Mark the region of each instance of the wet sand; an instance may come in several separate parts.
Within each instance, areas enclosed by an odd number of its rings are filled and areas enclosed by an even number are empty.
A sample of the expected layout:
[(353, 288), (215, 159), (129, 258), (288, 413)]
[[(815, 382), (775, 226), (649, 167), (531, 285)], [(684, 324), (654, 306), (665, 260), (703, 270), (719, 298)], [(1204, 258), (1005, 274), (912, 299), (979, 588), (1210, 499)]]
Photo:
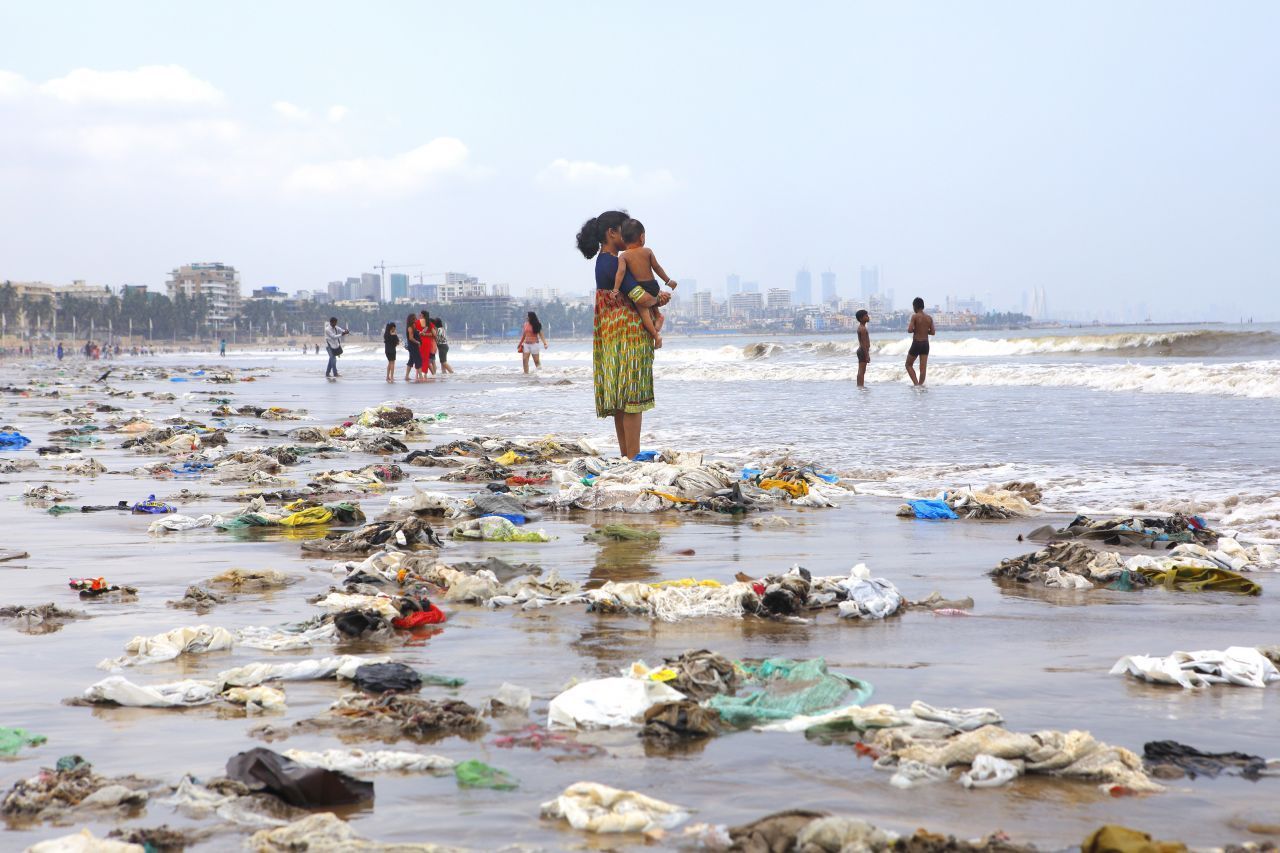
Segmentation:
[[(460, 689), (424, 688), (424, 697), (455, 695), (479, 707), (504, 682), (527, 686), (535, 697), (529, 719), (498, 718), (483, 736), (395, 746), (491, 763), (520, 779), (517, 791), (459, 791), (452, 777), (375, 775), (376, 805), (346, 814), (361, 835), (384, 841), (428, 841), (486, 848), (517, 842), (554, 848), (642, 843), (643, 838), (598, 840), (538, 819), (538, 806), (575, 781), (587, 780), (644, 792), (696, 810), (693, 820), (733, 825), (785, 807), (822, 808), (908, 833), (917, 827), (969, 837), (1003, 829), (1015, 840), (1054, 849), (1075, 845), (1102, 823), (1116, 822), (1200, 846), (1265, 838), (1242, 829), (1241, 816), (1262, 815), (1280, 823), (1280, 780), (1204, 779), (1173, 781), (1167, 793), (1113, 799), (1088, 782), (1022, 778), (1003, 788), (972, 791), (949, 782), (900, 791), (847, 745), (821, 745), (798, 734), (734, 733), (674, 754), (648, 751), (633, 729), (579, 735), (607, 752), (587, 759), (491, 745), (496, 734), (545, 720), (546, 703), (572, 679), (611, 675), (638, 658), (653, 664), (687, 649), (708, 648), (732, 657), (825, 657), (831, 667), (874, 684), (874, 702), (995, 707), (1014, 731), (1079, 728), (1140, 753), (1145, 740), (1173, 739), (1204, 749), (1280, 756), (1278, 688), (1193, 691), (1147, 686), (1106, 673), (1123, 654), (1276, 643), (1279, 612), (1266, 574), (1262, 598), (1163, 592), (1060, 592), (998, 585), (984, 574), (1002, 558), (1034, 549), (1015, 536), (1059, 516), (1001, 523), (912, 521), (895, 518), (896, 499), (851, 495), (838, 509), (777, 509), (792, 526), (760, 529), (743, 522), (662, 515), (623, 519), (662, 532), (661, 542), (597, 545), (581, 541), (591, 524), (619, 518), (565, 513), (535, 524), (560, 538), (548, 544), (446, 543), (445, 562), (490, 557), (538, 564), (573, 580), (656, 580), (689, 576), (729, 581), (740, 570), (756, 576), (798, 563), (818, 574), (840, 574), (861, 561), (915, 599), (937, 590), (949, 598), (973, 596), (976, 608), (968, 618), (912, 612), (881, 622), (847, 622), (822, 613), (810, 626), (751, 620), (694, 620), (673, 624), (552, 607), (530, 612), (447, 605), (450, 619), (438, 634), (391, 648), (339, 647), (342, 652), (387, 653), (421, 670), (467, 678)], [(244, 485), (213, 486), (205, 479), (156, 481), (125, 474), (70, 479), (41, 459), (41, 469), (1, 475), (0, 546), (28, 550), (31, 558), (1, 564), (4, 604), (58, 603), (93, 615), (52, 634), (30, 637), (0, 625), (6, 674), (0, 721), (48, 735), (49, 743), (0, 763), (5, 788), (65, 754), (80, 753), (107, 775), (132, 773), (176, 783), (182, 775), (219, 776), (231, 754), (263, 744), (246, 733), (262, 721), (280, 725), (316, 715), (347, 690), (332, 682), (290, 682), (283, 716), (227, 717), (210, 708), (171, 710), (68, 707), (60, 703), (106, 675), (95, 664), (122, 652), (127, 639), (193, 623), (234, 627), (294, 623), (318, 612), (304, 600), (336, 582), (331, 560), (303, 557), (295, 536), (236, 534), (208, 529), (150, 537), (148, 516), (111, 513), (53, 516), (19, 498), (25, 486), (45, 482), (77, 492), (73, 503), (111, 503), (195, 488), (212, 496), (178, 508), (186, 514), (232, 512), (244, 506), (227, 498)], [(329, 384), (288, 365), (252, 384), (114, 382), (129, 391), (234, 391), (233, 404), (302, 406), (310, 411), (302, 422), (233, 418), (276, 429), (332, 424), (387, 399), (417, 399), (416, 412), (450, 411), (450, 397), (466, 384), (411, 388), (365, 379)], [(243, 596), (202, 616), (165, 607), (187, 587), (230, 567), (275, 568), (305, 578), (282, 592)], [(178, 659), (125, 673), (142, 684), (201, 676), (255, 660), (304, 658), (245, 649)], [(39, 446), (57, 424), (26, 414), (103, 398), (77, 393), (62, 399), (0, 397), (0, 421), (18, 426)], [(100, 576), (141, 589), (134, 603), (81, 602), (65, 586), (70, 576)], [(411, 450), (485, 432), (505, 400), (494, 398), (494, 412), (452, 417)], [(189, 399), (161, 405), (140, 397), (104, 401), (164, 417), (178, 411), (208, 423), (211, 404)], [(103, 448), (84, 451), (116, 472), (159, 460), (118, 449), (123, 436), (107, 434)], [(307, 471), (359, 467), (382, 458), (354, 454), (292, 466), (285, 475), (304, 483)], [(10, 831), (2, 840), (7, 850), (66, 833), (66, 828), (42, 826)], [(277, 750), (341, 746), (336, 735), (301, 734), (270, 745)], [(131, 826), (189, 825), (168, 807), (154, 802)], [(663, 406), (697, 406), (675, 383), (663, 388)], [(359, 501), (371, 521), (385, 509), (386, 496)], [(466, 496), (476, 487), (434, 482), (428, 487)], [(0, 366), (0, 384), (16, 383), (22, 371)], [(239, 843), (232, 834), (205, 845), (220, 850)], [(230, 449), (268, 442), (234, 435)], [(405, 468), (415, 477), (437, 477), (442, 469)], [(531, 437), (516, 418), (506, 435)], [(560, 435), (579, 435), (573, 424), (561, 424)], [(113, 824), (89, 822), (97, 835)], [(4, 457), (36, 458), (30, 449)]]

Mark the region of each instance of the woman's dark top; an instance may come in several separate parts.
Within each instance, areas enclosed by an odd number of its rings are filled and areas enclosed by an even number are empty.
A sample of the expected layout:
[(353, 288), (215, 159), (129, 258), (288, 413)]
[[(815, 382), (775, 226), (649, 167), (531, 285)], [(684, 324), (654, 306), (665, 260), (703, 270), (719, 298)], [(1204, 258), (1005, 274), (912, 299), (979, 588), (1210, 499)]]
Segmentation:
[[(595, 270), (596, 286), (597, 290), (613, 290), (617, 271), (620, 260), (617, 255), (602, 252), (597, 256)], [(637, 282), (629, 270), (624, 275), (624, 279), (621, 289), (622, 294), (628, 294)]]
[(399, 336), (394, 333), (384, 333), (384, 346), (387, 359), (394, 361), (396, 356), (396, 350), (399, 344)]

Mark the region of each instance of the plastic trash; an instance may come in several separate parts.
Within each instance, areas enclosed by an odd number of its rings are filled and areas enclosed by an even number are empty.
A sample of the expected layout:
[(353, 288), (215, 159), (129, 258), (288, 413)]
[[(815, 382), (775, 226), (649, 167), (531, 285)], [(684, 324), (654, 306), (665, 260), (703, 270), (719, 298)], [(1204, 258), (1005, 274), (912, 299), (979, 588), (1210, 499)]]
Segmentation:
[(641, 450), (633, 459), (634, 462), (653, 462), (657, 460), (659, 456), (659, 452), (654, 450)]
[(936, 520), (951, 519), (958, 519), (959, 517), (943, 499), (919, 499), (906, 502), (917, 519), (932, 519)]
[(483, 763), (477, 760), (467, 760), (454, 765), (454, 772), (459, 788), (480, 788), (496, 790), (515, 790), (518, 786), (517, 781), (506, 772)]
[(639, 719), (649, 707), (662, 702), (681, 701), (685, 695), (661, 682), (619, 677), (583, 681), (558, 695), (551, 701), (548, 711), (548, 728), (625, 727), (639, 724)]
[(38, 746), (47, 742), (46, 735), (33, 734), (21, 728), (14, 728), (0, 727), (0, 755), (9, 756), (17, 755), (21, 748)]
[(1016, 763), (987, 754), (979, 754), (974, 759), (970, 769), (959, 777), (960, 784), (967, 788), (980, 787), (999, 787), (1011, 781), (1022, 773), (1021, 763)]
[(156, 500), (155, 495), (151, 493), (145, 501), (140, 501), (132, 505), (132, 510), (137, 513), (160, 514), (176, 512), (176, 508)]
[(31, 440), (25, 436), (15, 431), (0, 431), (0, 451), (17, 450), (21, 450), (30, 444)]
[(353, 804), (372, 800), (374, 796), (373, 783), (363, 781), (339, 771), (303, 766), (272, 750), (260, 747), (233, 755), (226, 764), (226, 774), (229, 778), (242, 783), (254, 790), (265, 791), (297, 807), (312, 808)]
[(416, 692), (422, 687), (422, 677), (413, 669), (403, 663), (388, 662), (361, 665), (353, 674), (353, 683), (359, 689), (366, 692), (380, 694), (390, 692)]

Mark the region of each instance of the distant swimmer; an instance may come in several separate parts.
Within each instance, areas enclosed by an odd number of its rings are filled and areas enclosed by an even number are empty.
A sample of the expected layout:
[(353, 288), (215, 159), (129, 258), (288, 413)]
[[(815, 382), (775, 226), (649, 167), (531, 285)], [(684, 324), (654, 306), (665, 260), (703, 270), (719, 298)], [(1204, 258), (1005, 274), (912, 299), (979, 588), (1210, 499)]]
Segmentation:
[(858, 363), (857, 386), (861, 388), (865, 387), (865, 375), (867, 367), (870, 362), (870, 342), (869, 333), (867, 328), (870, 318), (868, 311), (860, 308), (855, 315), (859, 325), (857, 333), (858, 341), (857, 357)]
[[(906, 361), (906, 369), (914, 385), (921, 386), (925, 384), (929, 352), (930, 348), (929, 337), (936, 334), (936, 328), (932, 317), (924, 311), (925, 305), (923, 298), (917, 297), (912, 301), (914, 312), (909, 321), (907, 330), (913, 337)], [(920, 359), (920, 369), (918, 379), (914, 367), (914, 363), (917, 357)]]

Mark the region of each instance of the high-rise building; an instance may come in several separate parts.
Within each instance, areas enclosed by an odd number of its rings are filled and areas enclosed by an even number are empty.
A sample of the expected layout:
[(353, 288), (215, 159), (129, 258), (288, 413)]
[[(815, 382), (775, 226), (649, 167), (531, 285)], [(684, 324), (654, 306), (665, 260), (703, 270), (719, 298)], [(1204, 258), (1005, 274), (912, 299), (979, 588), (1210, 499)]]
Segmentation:
[(206, 318), (212, 322), (222, 322), (238, 317), (240, 308), (240, 276), (233, 266), (217, 262), (188, 264), (173, 270), (166, 284), (168, 294), (172, 299), (180, 293), (192, 299), (202, 295), (210, 308)]
[(726, 279), (726, 298), (730, 297), (742, 291), (740, 276), (736, 274), (729, 274)]
[(812, 280), (811, 275), (806, 267), (802, 267), (796, 274), (795, 279), (795, 303), (801, 306), (812, 305)]
[(409, 278), (408, 274), (392, 273), (389, 278), (390, 286), (390, 300), (394, 301), (408, 298)]
[(348, 277), (344, 282), (342, 299), (349, 300), (360, 298), (361, 280), (359, 277)]
[(491, 295), (497, 297), (509, 297), (510, 293), (510, 289), (509, 284), (502, 283), (504, 284), (495, 284), (491, 286)]
[(340, 281), (330, 281), (327, 286), (327, 294), (331, 302), (345, 299), (344, 290), (344, 282)]
[(878, 266), (862, 266), (860, 272), (860, 289), (862, 301), (869, 304), (872, 296), (877, 296), (880, 292), (880, 278)]
[(838, 297), (837, 290), (837, 282), (836, 275), (833, 271), (829, 270), (821, 274), (821, 299), (823, 304), (829, 304), (837, 301)]
[(357, 292), (353, 294), (353, 298), (362, 299), (366, 299), (378, 302), (382, 302), (382, 283), (380, 274), (370, 273), (363, 273), (360, 278)]
[(692, 294), (693, 312), (694, 316), (699, 319), (706, 319), (713, 316), (713, 305), (710, 291), (697, 291)]
[(742, 283), (741, 293), (760, 293), (760, 288), (759, 283), (754, 281), (751, 281)]
[(763, 311), (764, 303), (762, 295), (758, 292), (745, 292), (733, 295), (729, 301), (729, 311), (731, 316), (749, 318), (757, 316)]
[(792, 304), (792, 296), (791, 292), (784, 288), (770, 288), (767, 293), (767, 297), (766, 306), (769, 311), (783, 311), (791, 308)]

